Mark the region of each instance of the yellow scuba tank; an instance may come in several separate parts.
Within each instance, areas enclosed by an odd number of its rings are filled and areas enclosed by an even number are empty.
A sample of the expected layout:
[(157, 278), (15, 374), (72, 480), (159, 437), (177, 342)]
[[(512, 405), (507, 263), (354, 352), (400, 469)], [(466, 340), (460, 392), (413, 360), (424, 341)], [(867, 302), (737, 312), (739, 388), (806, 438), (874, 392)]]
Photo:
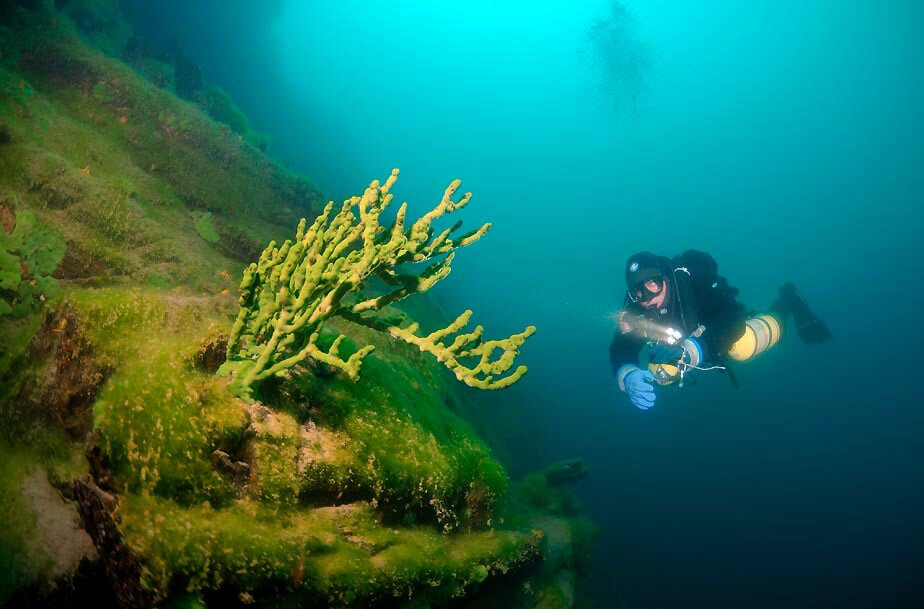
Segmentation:
[(779, 342), (782, 334), (782, 325), (776, 317), (768, 314), (764, 314), (746, 320), (744, 333), (732, 346), (728, 352), (728, 357), (738, 361), (747, 360), (771, 348)]
[[(782, 334), (782, 325), (776, 317), (768, 314), (763, 314), (746, 320), (744, 334), (732, 345), (727, 354), (729, 358), (738, 361), (748, 360), (772, 348), (780, 341)], [(682, 372), (679, 367), (671, 364), (661, 364), (649, 363), (648, 368), (659, 385), (670, 385), (682, 379)]]

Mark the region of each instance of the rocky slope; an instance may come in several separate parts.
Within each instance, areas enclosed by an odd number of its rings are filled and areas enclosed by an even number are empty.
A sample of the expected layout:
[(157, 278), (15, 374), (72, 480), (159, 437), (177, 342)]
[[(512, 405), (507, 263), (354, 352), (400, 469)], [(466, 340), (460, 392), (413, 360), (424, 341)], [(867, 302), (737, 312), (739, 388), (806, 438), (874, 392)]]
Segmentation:
[[(271, 239), (288, 239), (300, 217), (313, 218), (326, 201), (308, 180), (288, 172), (264, 153), (264, 143), (205, 113), (216, 104), (178, 98), (168, 70), (149, 58), (124, 59), (130, 31), (109, 2), (13, 3), (0, 14), (0, 378), (0, 603), (29, 606), (93, 603), (103, 606), (205, 605), (568, 607), (574, 604), (575, 577), (594, 535), (563, 483), (581, 477), (573, 465), (511, 485), (503, 468), (466, 418), (477, 393), (460, 386), (432, 357), (350, 321), (334, 322), (329, 330), (376, 349), (356, 383), (316, 363), (265, 384), (258, 403), (243, 403), (216, 374), (237, 308), (237, 286), (246, 267)], [(437, 310), (418, 303), (412, 314), (424, 325), (445, 323)], [(358, 188), (374, 176), (359, 176)]]

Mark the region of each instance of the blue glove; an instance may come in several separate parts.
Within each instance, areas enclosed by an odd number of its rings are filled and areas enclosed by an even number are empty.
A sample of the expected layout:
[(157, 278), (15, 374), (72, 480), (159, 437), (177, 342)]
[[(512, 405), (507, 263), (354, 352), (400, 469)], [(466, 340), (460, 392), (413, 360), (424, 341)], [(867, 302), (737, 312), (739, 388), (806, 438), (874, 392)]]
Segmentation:
[(670, 346), (662, 344), (655, 344), (649, 348), (649, 362), (657, 364), (676, 364), (684, 354), (684, 350), (678, 346)]
[(641, 409), (646, 410), (654, 405), (656, 396), (654, 392), (654, 376), (647, 370), (635, 369), (627, 374), (624, 379), (624, 384), (626, 392), (632, 404)]

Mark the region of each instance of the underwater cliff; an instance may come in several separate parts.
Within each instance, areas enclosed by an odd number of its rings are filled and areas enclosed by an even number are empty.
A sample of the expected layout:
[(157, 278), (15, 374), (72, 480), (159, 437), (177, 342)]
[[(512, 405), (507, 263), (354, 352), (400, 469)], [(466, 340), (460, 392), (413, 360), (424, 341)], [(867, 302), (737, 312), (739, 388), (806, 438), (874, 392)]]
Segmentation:
[[(531, 331), (499, 341), (481, 341), (481, 330), (461, 332), (468, 316), (448, 316), (421, 292), (447, 274), (454, 248), (474, 244), (487, 230), (450, 240), (454, 227), (431, 229), (430, 222), (464, 203), (447, 190), (442, 211), (404, 227), (402, 209), (387, 231), (376, 223), (386, 204), (377, 181), (335, 217), (319, 189), (267, 156), (268, 144), (224, 92), (202, 81), (191, 61), (178, 52), (167, 58), (141, 49), (112, 1), (8, 2), (0, 11), (0, 506), (0, 604), (12, 606), (99, 606), (522, 607), (565, 608), (580, 604), (575, 586), (596, 534), (567, 485), (588, 474), (581, 462), (562, 463), (513, 482), (479, 430), (491, 425), (477, 401), (512, 368), (510, 383), (526, 372), (513, 366), (516, 351)], [(308, 269), (322, 254), (305, 251), (288, 266), (279, 261), (309, 241), (307, 225), (341, 235), (330, 267), (363, 269), (336, 281), (322, 266), (310, 284)], [(289, 287), (304, 292), (290, 315), (315, 325), (292, 326), (274, 344), (260, 324), (278, 313)], [(258, 361), (264, 345), (278, 366), (244, 389), (225, 363)], [(395, 267), (436, 257), (433, 266), (414, 275)], [(484, 344), (502, 350), (498, 360), (477, 350)], [(378, 176), (357, 176), (357, 195)], [(253, 292), (255, 276), (265, 270), (264, 291)], [(307, 309), (316, 285), (326, 297)], [(303, 278), (282, 288), (295, 267)], [(378, 298), (363, 289), (385, 290)]]

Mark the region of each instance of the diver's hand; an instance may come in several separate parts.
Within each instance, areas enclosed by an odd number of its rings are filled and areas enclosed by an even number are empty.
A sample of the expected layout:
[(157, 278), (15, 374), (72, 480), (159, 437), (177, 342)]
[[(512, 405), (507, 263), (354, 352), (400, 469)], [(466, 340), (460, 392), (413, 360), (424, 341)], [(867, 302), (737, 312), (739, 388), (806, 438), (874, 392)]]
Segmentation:
[(671, 346), (660, 344), (655, 344), (649, 348), (649, 363), (660, 364), (675, 364), (680, 361), (684, 354), (684, 350), (678, 346)]
[(655, 344), (649, 348), (649, 363), (658, 364), (671, 364), (676, 365), (681, 362), (689, 366), (696, 367), (702, 364), (706, 359), (707, 353), (703, 345), (698, 341), (693, 338), (687, 338), (680, 346), (671, 346), (660, 344)]
[(625, 376), (624, 381), (625, 390), (632, 404), (641, 409), (646, 410), (653, 406), (656, 398), (654, 391), (654, 376), (648, 370), (634, 369)]

